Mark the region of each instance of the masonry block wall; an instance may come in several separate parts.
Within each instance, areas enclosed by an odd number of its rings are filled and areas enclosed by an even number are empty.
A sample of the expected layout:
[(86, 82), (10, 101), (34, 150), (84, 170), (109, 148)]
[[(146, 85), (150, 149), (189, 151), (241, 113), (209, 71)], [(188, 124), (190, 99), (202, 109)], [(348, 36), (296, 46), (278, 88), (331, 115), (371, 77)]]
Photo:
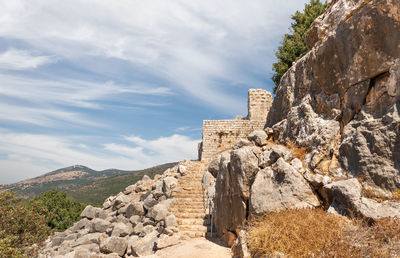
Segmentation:
[(261, 89), (250, 89), (248, 95), (248, 116), (243, 119), (238, 118), (237, 120), (207, 120), (203, 121), (203, 135), (202, 142), (199, 147), (199, 160), (211, 162), (215, 155), (224, 151), (232, 148), (235, 143), (241, 138), (247, 138), (247, 135), (253, 131), (264, 128), (269, 110), (272, 104), (272, 97), (270, 93)]
[(265, 123), (270, 108), (272, 104), (272, 96), (269, 92), (262, 89), (250, 89), (248, 92), (248, 114), (247, 119), (252, 120), (260, 121), (264, 121)]

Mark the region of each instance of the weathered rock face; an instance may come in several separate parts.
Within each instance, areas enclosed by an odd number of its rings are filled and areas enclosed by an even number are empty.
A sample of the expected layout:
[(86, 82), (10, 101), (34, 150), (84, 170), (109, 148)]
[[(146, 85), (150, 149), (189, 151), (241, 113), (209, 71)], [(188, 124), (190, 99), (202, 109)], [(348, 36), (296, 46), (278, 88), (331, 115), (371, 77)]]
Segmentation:
[[(124, 192), (108, 198), (103, 205), (103, 209), (90, 206), (86, 207), (81, 214), (82, 219), (64, 232), (57, 233), (46, 240), (45, 248), (41, 252), (39, 257), (123, 257), (151, 255), (158, 249), (165, 247), (166, 243), (176, 243), (180, 236), (177, 227), (176, 216), (168, 211), (174, 189), (177, 185), (178, 179), (186, 170), (184, 161), (173, 168), (166, 170), (163, 175), (159, 175), (152, 179), (146, 176), (135, 184), (127, 187)], [(156, 245), (160, 239), (164, 239), (161, 245)]]
[[(306, 146), (318, 151), (321, 161), (339, 160), (330, 170), (342, 169), (354, 176), (363, 178), (370, 184), (392, 191), (400, 188), (400, 133), (399, 103), (400, 91), (400, 3), (396, 0), (338, 0), (331, 3), (326, 12), (314, 22), (307, 36), (306, 43), (311, 50), (296, 62), (283, 77), (267, 119), (267, 126), (274, 128), (275, 138), (281, 142), (290, 140), (299, 146)], [(333, 175), (336, 171), (330, 171)]]
[[(232, 150), (230, 156), (225, 154), (218, 156), (216, 160), (212, 161), (212, 169), (216, 169), (216, 164), (220, 164), (216, 182), (215, 209), (215, 225), (218, 235), (224, 238), (232, 232), (236, 233), (249, 217), (266, 212), (280, 210), (288, 208), (300, 208), (315, 207), (321, 205), (308, 182), (303, 177), (304, 169), (301, 161), (294, 159), (292, 153), (282, 145), (270, 145), (266, 146), (267, 142), (265, 140), (262, 146), (245, 146), (238, 149)], [(257, 145), (261, 145), (252, 134), (249, 138), (253, 139)]]
[(251, 188), (250, 210), (255, 214), (261, 214), (266, 212), (275, 211), (291, 208), (308, 208), (315, 207), (320, 205), (318, 198), (314, 194), (309, 184), (295, 168), (286, 162), (283, 158), (279, 158), (275, 164), (271, 167), (268, 167), (258, 172), (255, 180)]

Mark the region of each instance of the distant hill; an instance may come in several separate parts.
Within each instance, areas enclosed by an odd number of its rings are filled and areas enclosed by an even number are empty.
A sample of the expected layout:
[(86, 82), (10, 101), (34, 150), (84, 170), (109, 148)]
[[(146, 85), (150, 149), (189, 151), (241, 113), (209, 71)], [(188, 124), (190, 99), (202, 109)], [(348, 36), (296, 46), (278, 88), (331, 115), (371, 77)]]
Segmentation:
[[(26, 180), (13, 184), (0, 185), (0, 192), (9, 190), (14, 191), (20, 196), (24, 198), (30, 198), (52, 189), (55, 188), (59, 190), (66, 191), (73, 197), (80, 201), (96, 204), (101, 203), (100, 199), (108, 197), (110, 193), (114, 193), (120, 187), (118, 191), (122, 191), (124, 187), (126, 187), (124, 183), (132, 182), (136, 182), (134, 178), (142, 177), (146, 173), (150, 176), (154, 176), (154, 174), (161, 173), (166, 169), (175, 165), (177, 163), (169, 163), (166, 164), (147, 169), (135, 171), (127, 171), (115, 169), (109, 169), (101, 171), (97, 171), (81, 165), (76, 165), (56, 170), (34, 178)], [(124, 179), (112, 179), (116, 176), (122, 176), (125, 175)], [(89, 192), (96, 191), (98, 196), (94, 196)], [(102, 187), (102, 192), (94, 188), (98, 187)], [(107, 195), (103, 198), (102, 193), (103, 190)], [(81, 192), (91, 199), (81, 195)], [(107, 183), (106, 179), (111, 179), (111, 181)]]
[(149, 175), (152, 179), (157, 174), (161, 174), (167, 169), (173, 167), (178, 163), (167, 163), (160, 165), (142, 170), (135, 171), (122, 174), (94, 181), (90, 183), (80, 187), (76, 187), (71, 189), (67, 191), (67, 194), (75, 199), (80, 202), (83, 202), (95, 205), (101, 205), (108, 196), (114, 195), (124, 190), (126, 187), (135, 183), (139, 180), (145, 175)]

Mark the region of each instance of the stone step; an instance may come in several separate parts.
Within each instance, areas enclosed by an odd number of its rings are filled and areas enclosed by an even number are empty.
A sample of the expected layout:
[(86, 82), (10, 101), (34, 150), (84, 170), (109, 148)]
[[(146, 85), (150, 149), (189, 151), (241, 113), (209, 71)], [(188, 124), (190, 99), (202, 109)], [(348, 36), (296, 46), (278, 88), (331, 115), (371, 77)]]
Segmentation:
[(204, 209), (202, 208), (198, 209), (190, 208), (175, 208), (177, 209), (172, 209), (178, 212), (189, 213), (204, 213)]
[(195, 201), (191, 199), (181, 199), (177, 200), (175, 202), (171, 203), (170, 207), (177, 205), (181, 205), (186, 206), (184, 205), (195, 206), (202, 206), (202, 207), (206, 204), (202, 201)]
[(181, 234), (187, 236), (191, 238), (199, 238), (206, 237), (207, 233), (208, 232), (201, 232), (185, 231), (180, 231)]
[(204, 213), (173, 213), (176, 217), (178, 219), (204, 219), (207, 215)]
[(203, 195), (203, 193), (199, 193), (185, 192), (180, 192), (182, 191), (176, 193), (172, 193), (172, 196), (180, 197), (181, 196), (190, 196), (188, 197), (195, 196), (202, 197)]
[(174, 207), (189, 208), (198, 209), (203, 208), (206, 206), (202, 203), (193, 203), (187, 202), (185, 203), (181, 202), (179, 203), (175, 203), (171, 204), (170, 208)]
[(204, 232), (208, 232), (210, 230), (208, 226), (198, 225), (178, 225), (179, 232), (180, 231), (189, 231)]
[(211, 225), (210, 221), (207, 219), (177, 219), (178, 226), (179, 225), (201, 225), (206, 226)]

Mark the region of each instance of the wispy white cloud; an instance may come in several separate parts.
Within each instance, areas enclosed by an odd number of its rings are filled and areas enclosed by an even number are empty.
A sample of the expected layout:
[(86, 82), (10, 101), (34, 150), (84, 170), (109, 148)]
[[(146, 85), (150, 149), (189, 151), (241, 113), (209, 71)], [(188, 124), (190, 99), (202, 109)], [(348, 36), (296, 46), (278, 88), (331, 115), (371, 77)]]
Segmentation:
[[(14, 75), (0, 74), (0, 96), (7, 99), (12, 98), (20, 100), (16, 102), (9, 101), (9, 103), (3, 101), (0, 106), (4, 112), (0, 112), (0, 121), (5, 120), (28, 123), (43, 126), (52, 126), (57, 124), (61, 121), (67, 121), (75, 124), (79, 124), (98, 127), (99, 123), (94, 121), (95, 117), (88, 117), (76, 111), (69, 110), (70, 107), (75, 107), (87, 109), (104, 109), (105, 107), (102, 101), (109, 99), (118, 99), (126, 94), (156, 96), (167, 96), (174, 93), (169, 88), (143, 84), (137, 85), (120, 85), (110, 81), (101, 83), (79, 80), (60, 78), (58, 81), (49, 79), (38, 79)], [(156, 103), (148, 103), (141, 101), (129, 104), (133, 106), (161, 106), (165, 104), (161, 101)], [(68, 108), (63, 108), (59, 105), (66, 106)], [(21, 105), (21, 101), (26, 104)]]
[[(239, 0), (167, 1), (156, 0), (140, 1), (121, 0), (112, 2), (103, 0), (97, 1), (45, 1), (33, 0), (27, 1), (0, 1), (1, 23), (0, 36), (20, 39), (28, 42), (34, 47), (67, 59), (73, 60), (83, 56), (96, 56), (117, 58), (133, 63), (148, 73), (159, 77), (184, 91), (192, 97), (211, 104), (233, 114), (244, 110), (246, 102), (234, 96), (227, 88), (245, 84), (249, 87), (263, 87), (268, 77), (273, 57), (273, 50), (290, 24), (289, 16), (296, 10), (302, 8), (306, 0), (279, 1), (273, 0), (256, 0), (245, 3)], [(255, 78), (255, 74), (266, 79)]]
[(45, 64), (56, 62), (56, 58), (51, 56), (33, 55), (30, 51), (11, 48), (6, 51), (0, 54), (0, 69), (17, 70), (22, 70), (36, 68)]
[(196, 158), (198, 141), (182, 135), (172, 135), (168, 137), (162, 137), (155, 139), (145, 139), (138, 137), (125, 137), (120, 139), (123, 143), (104, 143), (102, 148), (95, 149), (78, 142), (86, 138), (79, 136), (66, 138), (62, 137), (22, 133), (13, 133), (6, 130), (0, 130), (0, 183), (16, 181), (25, 178), (34, 177), (58, 168), (76, 164), (80, 164), (88, 166), (94, 169), (101, 170), (109, 168), (116, 168), (130, 170), (140, 169), (167, 162), (179, 161), (186, 158), (191, 159)]
[(28, 106), (18, 105), (11, 105), (4, 103), (0, 103), (0, 110), (3, 110), (0, 113), (0, 121), (10, 122), (11, 121), (15, 122), (31, 124), (44, 127), (52, 127), (59, 126), (61, 122), (66, 122), (69, 124), (97, 127), (106, 127), (106, 125), (96, 122), (91, 119), (80, 114), (75, 112), (71, 112), (58, 109), (50, 108), (40, 108)]

